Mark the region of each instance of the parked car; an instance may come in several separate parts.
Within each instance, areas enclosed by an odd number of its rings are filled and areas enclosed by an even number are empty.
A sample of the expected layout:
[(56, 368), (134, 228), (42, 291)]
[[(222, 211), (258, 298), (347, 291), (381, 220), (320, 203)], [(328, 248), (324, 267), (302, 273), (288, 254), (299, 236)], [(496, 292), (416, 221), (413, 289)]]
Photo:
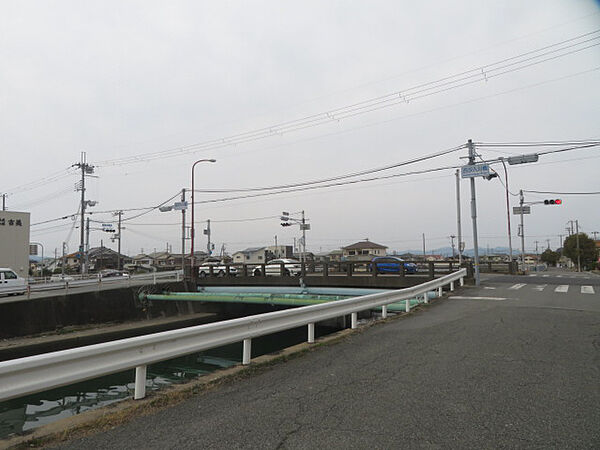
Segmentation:
[(0, 268), (0, 294), (4, 295), (13, 295), (24, 294), (27, 290), (27, 280), (19, 276), (16, 272), (9, 268)]
[[(268, 276), (274, 276), (281, 275), (281, 265), (284, 264), (284, 275), (289, 276), (299, 276), (301, 273), (301, 265), (299, 261), (291, 259), (281, 258), (283, 259), (275, 259), (268, 262), (265, 266), (265, 274)], [(262, 276), (262, 267), (257, 267), (253, 269), (253, 276)]]
[[(198, 267), (198, 275), (201, 277), (205, 277), (210, 275), (212, 266), (212, 273), (217, 276), (222, 277), (227, 274), (227, 269), (226, 265), (222, 261), (216, 260), (208, 260), (204, 261), (202, 265)], [(229, 266), (229, 274), (233, 276), (237, 275), (238, 272), (236, 266)]]
[(398, 257), (388, 256), (383, 257), (374, 257), (368, 267), (371, 272), (373, 269), (373, 265), (375, 265), (377, 269), (378, 273), (399, 273), (403, 264), (405, 273), (409, 274), (413, 274), (417, 272), (417, 265), (413, 263), (406, 262), (402, 259)]
[(103, 279), (108, 278), (120, 278), (125, 279), (130, 278), (130, 276), (128, 272), (121, 271), (112, 269), (107, 269), (100, 271), (98, 274), (99, 278)]

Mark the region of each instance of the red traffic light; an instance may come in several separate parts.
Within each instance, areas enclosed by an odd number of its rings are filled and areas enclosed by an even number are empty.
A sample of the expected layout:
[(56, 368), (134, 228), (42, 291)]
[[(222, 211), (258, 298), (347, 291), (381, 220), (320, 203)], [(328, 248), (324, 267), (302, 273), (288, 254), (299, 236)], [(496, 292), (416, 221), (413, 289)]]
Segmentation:
[(560, 199), (546, 199), (545, 201), (544, 199), (544, 204), (547, 205), (560, 205), (562, 204), (562, 200)]

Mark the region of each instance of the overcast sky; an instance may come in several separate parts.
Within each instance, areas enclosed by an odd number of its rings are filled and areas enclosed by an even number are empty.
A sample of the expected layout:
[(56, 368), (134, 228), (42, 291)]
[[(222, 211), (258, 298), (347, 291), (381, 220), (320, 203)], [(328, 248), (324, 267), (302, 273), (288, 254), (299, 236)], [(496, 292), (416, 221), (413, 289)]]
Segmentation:
[[(322, 179), (401, 162), (464, 144), (470, 138), (477, 142), (549, 141), (600, 139), (600, 46), (595, 46), (539, 64), (506, 73), (447, 90), (437, 89), (430, 95), (350, 117), (306, 124), (314, 125), (228, 146), (227, 137), (330, 111), (482, 67), (600, 29), (600, 4), (590, 0), (429, 1), (252, 1), (105, 1), (101, 2), (4, 0), (0, 5), (0, 145), (2, 154), (0, 193), (7, 192), (7, 209), (30, 212), (33, 224), (77, 213), (79, 196), (73, 189), (79, 175), (67, 171), (84, 150), (98, 177), (89, 180), (88, 198), (99, 203), (88, 211), (125, 210), (122, 250), (128, 254), (165, 249), (168, 242), (179, 253), (181, 213), (126, 211), (159, 204), (191, 185), (190, 166), (199, 158), (216, 158), (216, 164), (202, 163), (196, 167), (196, 189), (254, 188)], [(196, 206), (198, 250), (206, 247), (202, 221), (212, 219), (213, 242), (229, 251), (273, 243), (290, 244), (300, 233), (297, 226), (282, 228), (276, 218), (252, 221), (218, 222), (276, 216), (282, 212), (305, 210), (312, 226), (307, 238), (308, 251), (328, 251), (367, 237), (394, 250), (421, 249), (421, 234), (425, 232), (428, 250), (448, 245), (456, 230), (455, 171), (445, 171), (343, 186)], [(509, 167), (509, 190), (600, 191), (600, 147), (542, 156), (536, 164)], [(559, 207), (534, 205), (526, 219), (527, 249), (546, 246), (546, 238), (556, 248), (569, 220), (578, 219), (583, 232), (600, 231), (600, 196), (526, 195), (526, 202), (560, 196), (565, 203)], [(507, 246), (505, 191), (499, 180), (477, 180), (480, 246)], [(78, 223), (69, 219), (33, 226), (31, 240), (43, 243), (48, 254), (67, 240), (70, 252), (79, 248)], [(428, 161), (378, 173), (384, 175), (464, 163), (465, 149)], [(472, 247), (468, 181), (461, 181), (463, 228), (467, 247)], [(483, 159), (544, 149), (480, 148)], [(91, 230), (90, 245), (104, 244), (116, 249), (107, 232)], [(177, 148), (188, 149), (173, 156), (150, 159), (145, 155)], [(196, 193), (196, 202), (236, 195)], [(203, 150), (194, 144), (220, 140), (223, 145)], [(98, 222), (115, 220), (108, 212), (91, 215)], [(515, 247), (517, 216), (512, 216)], [(128, 164), (130, 156), (140, 156), (138, 163)], [(518, 197), (511, 196), (511, 206), (517, 205)]]

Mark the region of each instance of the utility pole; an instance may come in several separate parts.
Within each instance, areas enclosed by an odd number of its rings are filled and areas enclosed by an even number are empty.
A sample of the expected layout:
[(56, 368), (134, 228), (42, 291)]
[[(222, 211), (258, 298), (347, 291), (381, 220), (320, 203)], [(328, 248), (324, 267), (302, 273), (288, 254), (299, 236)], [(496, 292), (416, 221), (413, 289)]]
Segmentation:
[(451, 240), (452, 253), (452, 257), (454, 258), (456, 254), (455, 251), (455, 247), (454, 240), (456, 236), (454, 235), (450, 235), (452, 236), (449, 236)]
[(426, 253), (425, 240), (425, 235), (423, 232), (422, 237), (423, 254), (424, 258), (426, 257)]
[(524, 203), (524, 199), (523, 190), (521, 189), (519, 193), (520, 197), (520, 215), (521, 249), (521, 258), (522, 270), (525, 271), (525, 237), (524, 220), (523, 207)]
[(550, 239), (546, 239), (547, 245), (547, 249), (550, 250)]
[[(475, 177), (470, 177), (471, 195), (471, 213), (473, 229), (474, 257), (474, 267), (475, 285), (480, 286), (479, 252), (478, 245), (477, 221), (476, 198)], [(475, 159), (476, 155), (474, 145), (471, 139), (469, 139), (467, 144), (469, 152), (469, 165), (475, 165)]]
[(576, 240), (577, 252), (577, 256), (578, 272), (581, 272), (581, 263), (580, 252), (580, 248), (579, 231), (578, 220), (575, 220), (576, 230)]
[(506, 200), (507, 222), (508, 233), (509, 253), (509, 258), (511, 265), (513, 261), (513, 252), (511, 231), (510, 210), (509, 197), (509, 193), (508, 174), (506, 164), (504, 158), (500, 158), (504, 169), (505, 175), (505, 190)]
[(185, 197), (186, 189), (183, 187), (181, 195), (181, 201), (183, 206), (182, 209), (182, 217), (181, 240), (181, 260), (182, 270), (185, 277), (185, 233), (186, 229), (185, 226), (186, 218)]
[(535, 245), (535, 249), (536, 257), (537, 259), (538, 253), (538, 247), (539, 241), (535, 240), (537, 241), (534, 241)]
[[(303, 259), (302, 259), (305, 265), (306, 265), (306, 227), (305, 212), (306, 211), (302, 210), (302, 221), (301, 225), (302, 231), (302, 239), (303, 255)], [(302, 275), (305, 276), (304, 272)]]
[(123, 211), (120, 210), (114, 214), (118, 216), (118, 229), (117, 233), (118, 245), (118, 251), (117, 249), (118, 254), (117, 259), (118, 257), (117, 269), (120, 270), (122, 269), (121, 248), (122, 219)]
[(275, 247), (277, 247), (277, 235), (275, 235), (274, 238)]
[(460, 192), (460, 180), (459, 169), (457, 169), (455, 173), (456, 179), (456, 187), (457, 209), (457, 220), (458, 246), (458, 250), (459, 264), (462, 264), (462, 239), (461, 216)]
[(91, 175), (94, 171), (94, 166), (87, 164), (86, 159), (86, 152), (81, 152), (81, 162), (72, 165), (72, 167), (78, 167), (81, 171), (81, 180), (76, 189), (77, 191), (81, 190), (81, 203), (80, 208), (81, 212), (80, 227), (80, 241), (79, 252), (81, 268), (81, 273), (83, 274), (87, 272), (87, 268), (84, 262), (84, 241), (85, 227), (84, 221), (86, 208), (88, 205), (93, 206), (94, 202), (86, 202), (85, 197), (85, 178), (86, 174)]
[(205, 233), (207, 236), (207, 255), (210, 256), (212, 255), (211, 240), (211, 234), (210, 219), (208, 219), (207, 222), (207, 227), (204, 231), (204, 235)]
[(63, 242), (62, 245), (62, 274), (64, 278), (65, 272), (65, 268), (66, 260), (65, 262), (66, 254), (66, 242)]
[(89, 267), (89, 259), (88, 261), (89, 255), (89, 246), (90, 226), (90, 217), (86, 218), (86, 236), (85, 251), (86, 259), (85, 264), (86, 262), (86, 267)]
[(4, 192), (2, 195), (2, 210), (5, 211), (6, 211), (6, 195)]

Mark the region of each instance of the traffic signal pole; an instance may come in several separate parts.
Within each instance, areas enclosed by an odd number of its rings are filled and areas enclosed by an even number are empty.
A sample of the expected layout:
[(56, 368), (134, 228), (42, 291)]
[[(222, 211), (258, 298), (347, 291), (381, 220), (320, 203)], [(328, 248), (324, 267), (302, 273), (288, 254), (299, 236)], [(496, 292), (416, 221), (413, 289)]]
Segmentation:
[(525, 271), (525, 241), (524, 220), (523, 207), (524, 203), (524, 199), (523, 190), (521, 189), (519, 194), (520, 196), (520, 215), (521, 237), (521, 258), (522, 270)]
[[(474, 267), (475, 285), (480, 286), (480, 277), (479, 258), (478, 243), (477, 220), (476, 198), (475, 177), (470, 177), (471, 195), (471, 214), (473, 230), (474, 256)], [(469, 152), (469, 165), (475, 165), (475, 154), (474, 145), (471, 139), (469, 139), (467, 145)]]
[(457, 169), (455, 174), (456, 176), (456, 187), (457, 209), (457, 222), (458, 244), (458, 251), (459, 265), (463, 264), (462, 263), (462, 237), (461, 216), (460, 193), (460, 180), (459, 169)]

